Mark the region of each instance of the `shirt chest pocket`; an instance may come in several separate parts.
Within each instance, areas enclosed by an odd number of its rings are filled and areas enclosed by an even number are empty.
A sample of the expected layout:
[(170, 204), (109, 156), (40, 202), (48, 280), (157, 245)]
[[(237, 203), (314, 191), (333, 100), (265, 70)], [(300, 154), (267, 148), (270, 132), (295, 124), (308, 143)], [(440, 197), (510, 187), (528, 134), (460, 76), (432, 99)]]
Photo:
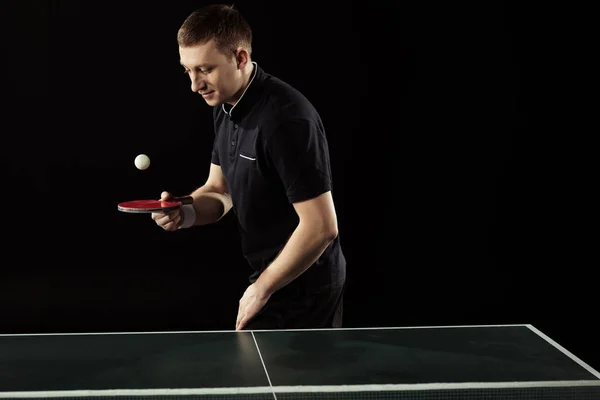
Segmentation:
[(238, 155), (241, 159), (246, 160), (246, 162), (255, 164), (256, 160), (256, 154), (255, 154), (252, 152), (245, 151), (241, 151)]
[(238, 151), (236, 157), (236, 183), (242, 187), (239, 188), (245, 192), (253, 191), (257, 189), (262, 185), (261, 182), (262, 181), (257, 156), (255, 149), (241, 147)]
[(258, 200), (268, 187), (264, 162), (265, 157), (261, 150), (256, 132), (244, 132), (244, 136), (241, 139), (235, 153), (235, 184), (238, 195), (243, 196), (247, 205), (250, 200), (248, 197)]

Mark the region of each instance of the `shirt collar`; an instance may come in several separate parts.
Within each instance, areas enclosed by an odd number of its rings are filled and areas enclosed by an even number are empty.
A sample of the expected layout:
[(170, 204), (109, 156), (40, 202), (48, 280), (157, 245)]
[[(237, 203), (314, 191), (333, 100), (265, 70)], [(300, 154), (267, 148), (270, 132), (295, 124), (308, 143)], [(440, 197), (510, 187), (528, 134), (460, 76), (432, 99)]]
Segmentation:
[(264, 79), (264, 73), (257, 63), (253, 61), (254, 68), (249, 83), (238, 100), (233, 106), (226, 103), (222, 104), (222, 109), (226, 115), (233, 119), (239, 120), (243, 115), (249, 111), (256, 100), (259, 90), (259, 85)]

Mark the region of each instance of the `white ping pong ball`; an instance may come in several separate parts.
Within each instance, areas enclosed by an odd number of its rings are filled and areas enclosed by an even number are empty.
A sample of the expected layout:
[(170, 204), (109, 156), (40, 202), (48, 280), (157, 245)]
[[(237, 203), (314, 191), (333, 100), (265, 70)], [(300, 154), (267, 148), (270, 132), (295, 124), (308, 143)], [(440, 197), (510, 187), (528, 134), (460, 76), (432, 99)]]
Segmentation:
[(139, 154), (135, 159), (134, 163), (137, 168), (141, 170), (144, 170), (148, 168), (150, 164), (150, 160), (148, 156), (144, 154)]

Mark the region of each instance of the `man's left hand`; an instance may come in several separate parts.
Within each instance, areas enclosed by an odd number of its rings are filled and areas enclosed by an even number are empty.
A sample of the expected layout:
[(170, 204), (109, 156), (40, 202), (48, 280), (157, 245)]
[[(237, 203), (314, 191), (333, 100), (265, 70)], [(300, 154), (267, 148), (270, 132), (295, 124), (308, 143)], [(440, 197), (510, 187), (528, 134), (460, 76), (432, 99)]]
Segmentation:
[(236, 324), (236, 330), (240, 330), (244, 329), (246, 325), (265, 305), (270, 297), (270, 295), (263, 290), (255, 283), (253, 283), (247, 288), (239, 302), (238, 314)]

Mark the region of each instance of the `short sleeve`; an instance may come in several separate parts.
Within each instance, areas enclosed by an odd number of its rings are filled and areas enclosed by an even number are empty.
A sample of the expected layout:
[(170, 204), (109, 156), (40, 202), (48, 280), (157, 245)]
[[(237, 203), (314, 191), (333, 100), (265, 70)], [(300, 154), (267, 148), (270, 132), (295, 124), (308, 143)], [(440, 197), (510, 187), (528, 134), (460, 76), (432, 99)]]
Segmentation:
[(217, 115), (217, 111), (218, 107), (214, 107), (213, 110), (213, 125), (214, 137), (211, 158), (211, 163), (216, 165), (220, 165), (219, 157), (218, 152), (218, 142)]
[(331, 190), (331, 176), (328, 144), (324, 130), (319, 122), (306, 118), (296, 118), (283, 121), (270, 135), (266, 143), (266, 151), (272, 164), (276, 170), (285, 188), (288, 199), (292, 203), (309, 199)]
[(211, 163), (216, 165), (220, 165), (216, 140), (214, 141), (211, 158)]

